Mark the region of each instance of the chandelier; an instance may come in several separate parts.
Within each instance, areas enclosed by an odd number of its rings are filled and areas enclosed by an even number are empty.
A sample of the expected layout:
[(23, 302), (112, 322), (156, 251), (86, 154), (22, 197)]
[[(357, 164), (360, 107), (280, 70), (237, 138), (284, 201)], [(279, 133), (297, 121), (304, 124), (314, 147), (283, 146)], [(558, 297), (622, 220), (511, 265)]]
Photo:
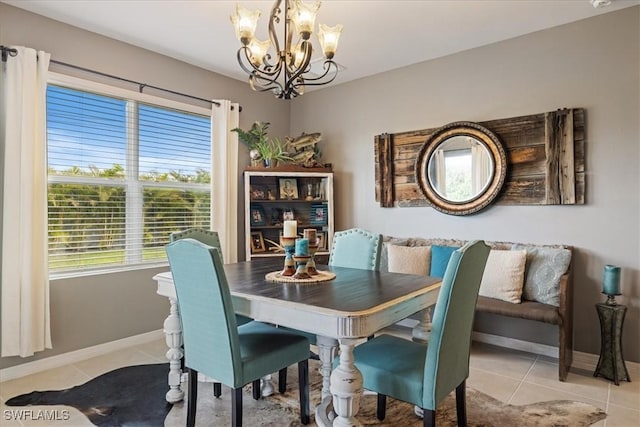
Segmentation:
[[(281, 22), (282, 0), (276, 0), (271, 10), (269, 21), (269, 40), (260, 41), (254, 36), (260, 14), (259, 10), (251, 11), (237, 5), (236, 14), (230, 17), (241, 45), (237, 52), (237, 59), (241, 67), (249, 76), (249, 84), (254, 91), (272, 91), (279, 99), (291, 99), (303, 94), (306, 86), (315, 86), (327, 84), (334, 80), (338, 72), (338, 66), (333, 60), (342, 28), (342, 24), (331, 27), (319, 24), (318, 38), (323, 54), (322, 71), (317, 72), (311, 71), (313, 48), (310, 37), (314, 29), (316, 15), (320, 5), (320, 1), (308, 5), (299, 0), (284, 0), (284, 46), (281, 46), (276, 33), (276, 26)], [(294, 27), (297, 38), (294, 40)], [(270, 53), (271, 46), (274, 54)]]

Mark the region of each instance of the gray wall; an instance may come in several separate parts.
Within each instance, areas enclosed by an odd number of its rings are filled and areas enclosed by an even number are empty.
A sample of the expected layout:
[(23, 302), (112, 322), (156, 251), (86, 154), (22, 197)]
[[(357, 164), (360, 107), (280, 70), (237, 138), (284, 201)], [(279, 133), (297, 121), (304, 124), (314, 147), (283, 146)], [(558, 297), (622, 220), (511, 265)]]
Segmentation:
[[(240, 104), (243, 108), (240, 118), (240, 127), (247, 128), (256, 120), (271, 121), (270, 135), (283, 137), (288, 134), (290, 105), (285, 102), (275, 102), (270, 94), (252, 92), (246, 82), (237, 81), (173, 59), (92, 33), (0, 3), (0, 45), (20, 45), (50, 52), (52, 59), (92, 69), (207, 99), (229, 99)], [(0, 358), (0, 368), (6, 367), (111, 341), (162, 328), (162, 324), (168, 313), (168, 301), (156, 294), (153, 275), (164, 268), (51, 281), (51, 314), (53, 349), (38, 353), (32, 358)], [(248, 156), (243, 145), (241, 149), (240, 171), (244, 168)], [(53, 66), (51, 70), (73, 74), (71, 70)], [(238, 255), (244, 259), (244, 250), (240, 244)], [(243, 212), (243, 199), (239, 198), (239, 212)], [(164, 94), (151, 91), (144, 91), (159, 96)], [(186, 102), (195, 102), (180, 98), (173, 98)], [(96, 79), (89, 74), (81, 77)], [(237, 182), (243, 188), (240, 175)]]
[[(629, 307), (624, 334), (624, 349), (627, 360), (640, 361), (637, 336), (639, 332), (640, 153), (639, 64), (640, 7), (635, 7), (591, 19), (314, 92), (288, 103), (276, 100), (269, 94), (254, 94), (246, 84), (0, 3), (0, 43), (23, 45), (51, 52), (52, 58), (205, 98), (227, 98), (242, 104), (241, 127), (247, 128), (255, 120), (271, 121), (273, 136), (297, 135), (301, 132), (322, 131), (324, 160), (333, 163), (336, 174), (336, 229), (358, 226), (396, 236), (421, 236), (570, 244), (578, 248), (574, 257), (576, 350), (592, 353), (599, 352), (598, 320), (593, 305), (603, 299), (600, 293), (603, 264), (610, 263), (623, 266), (622, 290), (625, 295), (618, 299)], [(449, 217), (429, 208), (380, 208), (374, 201), (373, 136), (380, 133), (435, 127), (457, 120), (480, 121), (550, 111), (563, 107), (581, 107), (587, 111), (587, 204), (583, 206), (495, 206), (471, 217)], [(54, 281), (51, 285), (53, 339), (54, 349), (26, 359), (0, 358), (1, 368), (161, 328), (169, 303), (155, 294), (155, 284), (151, 278), (158, 269)], [(522, 335), (548, 344), (549, 330), (518, 324)], [(502, 319), (490, 317), (482, 320), (481, 330), (506, 334)]]
[[(601, 288), (603, 266), (608, 263), (622, 266), (622, 296), (617, 300), (628, 306), (623, 338), (623, 348), (627, 360), (640, 361), (639, 341), (640, 295), (640, 177), (639, 170), (640, 122), (640, 69), (639, 65), (640, 7), (633, 7), (586, 20), (407, 67), (308, 94), (292, 103), (292, 134), (301, 131), (323, 131), (325, 157), (334, 164), (336, 196), (336, 230), (357, 226), (396, 236), (414, 236), (540, 243), (562, 243), (574, 246), (575, 348), (581, 352), (598, 353), (600, 344), (599, 324), (594, 304), (602, 301)], [(478, 214), (466, 217), (447, 216), (431, 208), (379, 208), (374, 199), (373, 135), (437, 127), (456, 120), (481, 121), (552, 111), (564, 107), (577, 107), (586, 109), (586, 204), (581, 206), (493, 206)], [(551, 344), (547, 328), (538, 329), (531, 322), (517, 323), (496, 316), (481, 316), (479, 330), (499, 333), (507, 323), (521, 329), (515, 336), (536, 337), (539, 342)]]

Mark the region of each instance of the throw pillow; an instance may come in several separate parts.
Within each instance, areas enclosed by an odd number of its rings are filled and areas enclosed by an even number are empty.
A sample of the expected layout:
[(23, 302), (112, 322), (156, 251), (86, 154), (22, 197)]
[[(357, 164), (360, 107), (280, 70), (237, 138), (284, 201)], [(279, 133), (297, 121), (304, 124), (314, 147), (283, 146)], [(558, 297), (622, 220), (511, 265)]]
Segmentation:
[(387, 272), (389, 271), (388, 266), (388, 247), (392, 245), (403, 246), (409, 246), (409, 239), (403, 238), (388, 238), (383, 243), (381, 252), (380, 257), (380, 271)]
[(480, 287), (479, 295), (502, 300), (513, 303), (520, 303), (523, 288), (526, 257), (527, 252), (524, 250), (494, 250), (492, 249), (489, 254)]
[(460, 248), (453, 246), (445, 246), (435, 245), (431, 247), (431, 264), (430, 271), (429, 275), (431, 276), (443, 278), (444, 277), (449, 260), (453, 252)]
[(561, 276), (567, 272), (571, 259), (571, 251), (564, 248), (551, 248), (521, 245), (517, 244), (513, 246), (513, 250), (527, 250), (527, 255), (525, 279), (522, 298), (528, 300), (556, 306), (559, 306), (559, 284)]
[(412, 247), (406, 246), (388, 245), (388, 266), (389, 272), (393, 272), (411, 274), (422, 275), (426, 276), (429, 275), (429, 271), (431, 259), (431, 246), (420, 246)]

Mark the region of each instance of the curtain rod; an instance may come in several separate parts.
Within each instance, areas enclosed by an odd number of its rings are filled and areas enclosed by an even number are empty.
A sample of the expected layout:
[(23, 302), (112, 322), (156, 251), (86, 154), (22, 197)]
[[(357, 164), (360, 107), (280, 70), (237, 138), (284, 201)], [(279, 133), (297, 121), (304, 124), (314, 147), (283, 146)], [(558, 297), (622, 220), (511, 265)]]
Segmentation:
[[(75, 65), (52, 59), (50, 62), (62, 66), (67, 67), (113, 79), (137, 85), (140, 93), (143, 93), (144, 88), (149, 88), (200, 101), (220, 106), (218, 102), (211, 100), (167, 89), (128, 79), (113, 75), (98, 71)], [(8, 56), (16, 57), (17, 53), (17, 49), (13, 49), (5, 46), (0, 46), (2, 53), (2, 61), (6, 62)], [(242, 106), (239, 106), (239, 112), (242, 112)]]

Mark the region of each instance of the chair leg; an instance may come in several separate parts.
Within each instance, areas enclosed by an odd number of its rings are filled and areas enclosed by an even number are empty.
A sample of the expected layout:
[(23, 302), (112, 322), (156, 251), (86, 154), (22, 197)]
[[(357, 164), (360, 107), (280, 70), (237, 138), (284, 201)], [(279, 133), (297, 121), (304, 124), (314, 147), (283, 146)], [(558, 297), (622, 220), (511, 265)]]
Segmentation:
[(221, 394), (221, 383), (217, 382), (214, 382), (213, 385), (214, 395), (216, 398), (220, 398)]
[(198, 375), (198, 373), (196, 370), (189, 368), (188, 371), (188, 401), (187, 416), (186, 427), (195, 427), (195, 421), (197, 401)]
[(284, 368), (279, 371), (279, 378), (278, 385), (279, 391), (281, 394), (285, 393), (286, 389), (287, 375), (287, 368)]
[(242, 427), (242, 387), (234, 389), (232, 396), (232, 427)]
[(252, 382), (252, 395), (254, 400), (259, 400), (261, 396), (260, 378)]
[(386, 395), (379, 393), (377, 395), (377, 411), (376, 413), (378, 420), (383, 421), (386, 416)]
[(463, 380), (461, 384), (456, 387), (456, 407), (457, 415), (458, 427), (467, 427), (466, 406), (466, 380)]
[(435, 410), (431, 410), (425, 409), (423, 407), (423, 427), (435, 427), (436, 423), (436, 412)]
[(298, 365), (299, 387), (300, 405), (300, 418), (302, 425), (308, 425), (310, 418), (309, 387), (309, 383), (308, 360), (306, 359), (299, 362)]

